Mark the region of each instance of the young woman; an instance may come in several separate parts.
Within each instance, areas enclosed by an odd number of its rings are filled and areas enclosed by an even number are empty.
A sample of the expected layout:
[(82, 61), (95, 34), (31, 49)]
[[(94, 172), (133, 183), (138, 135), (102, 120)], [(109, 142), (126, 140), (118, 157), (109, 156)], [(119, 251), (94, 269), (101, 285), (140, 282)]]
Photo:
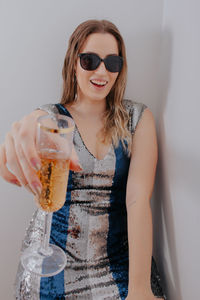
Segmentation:
[[(152, 194), (157, 162), (157, 145), (155, 123), (152, 113), (144, 104), (123, 99), (126, 84), (127, 66), (124, 42), (116, 26), (108, 21), (89, 20), (79, 25), (71, 36), (63, 67), (63, 90), (61, 102), (57, 104), (45, 105), (24, 118), (20, 121), (13, 124), (11, 132), (7, 134), (5, 143), (1, 145), (0, 154), (0, 172), (2, 177), (9, 182), (24, 186), (37, 195), (41, 190), (41, 185), (35, 171), (40, 168), (40, 161), (35, 147), (36, 123), (38, 116), (48, 113), (58, 113), (72, 117), (75, 122), (74, 147), (65, 206), (53, 214), (51, 233), (51, 243), (57, 244), (65, 250), (67, 258), (67, 265), (63, 272), (55, 276), (46, 278), (40, 278), (27, 272), (19, 265), (16, 283), (16, 299), (111, 299), (144, 300), (167, 299), (163, 293), (155, 261), (152, 256), (152, 217), (150, 205), (150, 199)], [(22, 250), (31, 243), (42, 238), (43, 228), (41, 212), (36, 211), (27, 231)], [(7, 169), (7, 162), (12, 172)]]

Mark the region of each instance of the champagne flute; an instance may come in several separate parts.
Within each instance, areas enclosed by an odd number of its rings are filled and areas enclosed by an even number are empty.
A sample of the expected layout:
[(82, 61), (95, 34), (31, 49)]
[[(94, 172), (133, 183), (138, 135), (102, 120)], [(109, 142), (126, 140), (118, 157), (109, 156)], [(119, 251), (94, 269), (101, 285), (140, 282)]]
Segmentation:
[(52, 213), (62, 208), (65, 202), (69, 171), (69, 167), (73, 138), (74, 123), (72, 118), (58, 114), (50, 114), (38, 118), (37, 123), (36, 146), (38, 152), (41, 160), (41, 168), (37, 173), (38, 176), (42, 184), (42, 190), (40, 196), (35, 197), (36, 202), (40, 209), (42, 209), (44, 213), (44, 234), (42, 243), (36, 243), (29, 246), (23, 253), (21, 257), (21, 261), (24, 269), (43, 277), (54, 276), (63, 270), (66, 264), (66, 256), (64, 251), (59, 247), (49, 243), (50, 233), (51, 227)]

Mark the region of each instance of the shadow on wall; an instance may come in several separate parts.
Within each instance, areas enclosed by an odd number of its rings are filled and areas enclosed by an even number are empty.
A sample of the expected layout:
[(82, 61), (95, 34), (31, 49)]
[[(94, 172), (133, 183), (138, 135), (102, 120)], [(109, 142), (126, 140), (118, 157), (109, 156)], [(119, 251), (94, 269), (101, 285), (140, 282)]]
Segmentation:
[(131, 99), (135, 101), (145, 103), (151, 107), (153, 115), (156, 111), (158, 91), (158, 81), (159, 59), (160, 51), (161, 31), (150, 28), (145, 30), (139, 29), (137, 32), (129, 31), (126, 34), (125, 39), (126, 49), (128, 64), (128, 76), (127, 85), (125, 93), (125, 98)]
[(173, 38), (172, 34), (169, 30), (165, 29), (162, 34), (160, 69), (160, 81), (159, 102), (157, 105), (157, 110), (156, 114), (158, 118), (157, 130), (159, 154), (155, 184), (154, 195), (155, 203), (153, 203), (154, 234), (154, 251), (163, 283), (168, 299), (181, 300), (182, 298), (178, 270), (177, 251), (175, 235), (175, 228), (172, 201), (170, 191), (170, 184), (167, 163), (167, 150), (166, 133), (164, 120), (164, 116), (168, 98), (168, 93), (170, 85), (173, 44)]

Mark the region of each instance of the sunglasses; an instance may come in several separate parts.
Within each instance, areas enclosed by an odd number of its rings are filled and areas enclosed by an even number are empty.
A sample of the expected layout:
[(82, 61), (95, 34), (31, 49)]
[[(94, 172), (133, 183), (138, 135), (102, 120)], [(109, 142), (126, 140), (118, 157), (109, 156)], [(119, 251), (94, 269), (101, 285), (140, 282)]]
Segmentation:
[(122, 68), (123, 64), (123, 59), (121, 56), (115, 55), (111, 55), (105, 56), (107, 57), (103, 59), (98, 56), (97, 54), (93, 53), (81, 53), (77, 55), (80, 57), (80, 64), (83, 69), (88, 71), (92, 71), (97, 69), (101, 63), (102, 62), (104, 62), (106, 69), (110, 72), (120, 72)]

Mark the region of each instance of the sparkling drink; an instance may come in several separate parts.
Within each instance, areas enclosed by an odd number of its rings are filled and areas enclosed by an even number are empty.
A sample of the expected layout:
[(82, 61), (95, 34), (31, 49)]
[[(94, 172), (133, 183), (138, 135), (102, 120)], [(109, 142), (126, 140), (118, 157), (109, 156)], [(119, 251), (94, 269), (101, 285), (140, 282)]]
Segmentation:
[(43, 211), (44, 217), (44, 227), (42, 233), (42, 242), (39, 237), (25, 249), (21, 256), (21, 261), (24, 269), (37, 275), (45, 277), (54, 276), (63, 270), (66, 264), (66, 253), (58, 245), (49, 243), (51, 231), (51, 226), (52, 214), (63, 206), (65, 202), (69, 171), (69, 162), (71, 155), (73, 140), (74, 122), (70, 117), (59, 114), (50, 114), (39, 117), (37, 120), (36, 143), (36, 149), (41, 160), (41, 167), (37, 174), (42, 185), (42, 190), (39, 196), (35, 197), (37, 205)]
[(54, 212), (60, 209), (64, 204), (66, 196), (67, 185), (68, 181), (69, 169), (69, 160), (56, 158), (56, 155), (50, 154), (46, 154), (41, 155), (41, 169), (37, 173), (40, 180), (42, 184), (42, 191), (39, 197), (36, 197), (36, 202), (40, 208), (48, 212)]

